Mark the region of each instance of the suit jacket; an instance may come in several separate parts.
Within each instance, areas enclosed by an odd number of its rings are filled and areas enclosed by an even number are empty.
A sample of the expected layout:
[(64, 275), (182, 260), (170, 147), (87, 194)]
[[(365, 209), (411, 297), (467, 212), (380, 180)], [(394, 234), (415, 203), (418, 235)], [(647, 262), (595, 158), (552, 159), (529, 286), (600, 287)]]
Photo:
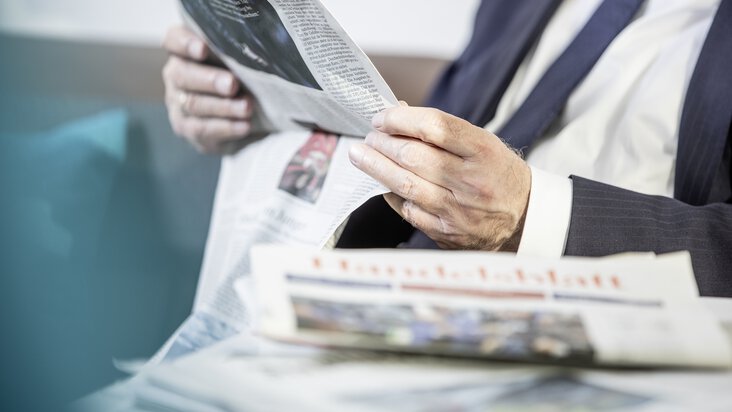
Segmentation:
[[(689, 249), (700, 290), (703, 295), (732, 296), (732, 0), (722, 0), (704, 44), (689, 85), (680, 121), (674, 199), (638, 193), (573, 176), (573, 206), (565, 255), (598, 256), (630, 251), (651, 251), (659, 253)], [(427, 104), (458, 116), (482, 127), (493, 117), (500, 100), (518, 67), (543, 30), (560, 1), (553, 0), (531, 1), (501, 0), (484, 0), (477, 13), (472, 39), (462, 55), (450, 65), (437, 84)], [(341, 246), (392, 246), (410, 232), (387, 212), (381, 200), (373, 200), (355, 214), (345, 231)], [(415, 232), (406, 243), (406, 247), (435, 248), (435, 244), (420, 232)], [(384, 224), (375, 230), (371, 217), (377, 216)], [(470, 93), (478, 88), (482, 93)]]

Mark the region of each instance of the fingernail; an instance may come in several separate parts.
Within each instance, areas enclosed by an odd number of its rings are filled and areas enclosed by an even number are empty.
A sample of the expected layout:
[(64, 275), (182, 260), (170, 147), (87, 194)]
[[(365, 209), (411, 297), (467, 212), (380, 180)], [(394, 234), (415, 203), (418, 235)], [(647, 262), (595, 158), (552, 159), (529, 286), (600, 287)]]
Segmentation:
[(363, 146), (360, 144), (355, 144), (350, 147), (349, 152), (349, 159), (352, 163), (353, 164), (357, 166), (361, 161), (363, 158), (365, 152)]
[(203, 59), (204, 57), (204, 44), (201, 42), (197, 40), (193, 40), (189, 43), (188, 47), (188, 51), (191, 57), (198, 59)]
[(385, 115), (384, 111), (377, 113), (372, 119), (372, 126), (377, 129), (381, 128), (383, 126)]
[(248, 116), (249, 107), (249, 103), (245, 100), (240, 100), (242, 101), (237, 101), (232, 104), (232, 109), (234, 113), (237, 117), (241, 117), (243, 118)]
[(215, 83), (216, 90), (223, 95), (228, 95), (231, 93), (233, 86), (233, 78), (229, 75), (221, 75), (216, 78)]
[(248, 133), (250, 128), (250, 126), (249, 122), (235, 122), (233, 125), (233, 132), (238, 135), (244, 135)]

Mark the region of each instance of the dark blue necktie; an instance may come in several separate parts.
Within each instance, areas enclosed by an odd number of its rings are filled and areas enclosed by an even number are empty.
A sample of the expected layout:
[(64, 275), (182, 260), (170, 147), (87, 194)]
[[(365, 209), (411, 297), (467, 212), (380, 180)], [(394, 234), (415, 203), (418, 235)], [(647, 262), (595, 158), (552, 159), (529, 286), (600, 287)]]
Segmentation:
[(515, 148), (522, 149), (530, 147), (537, 137), (541, 136), (558, 116), (573, 91), (586, 76), (612, 41), (630, 22), (638, 11), (644, 0), (605, 0), (599, 7), (569, 46), (550, 67), (524, 102), (497, 134)]

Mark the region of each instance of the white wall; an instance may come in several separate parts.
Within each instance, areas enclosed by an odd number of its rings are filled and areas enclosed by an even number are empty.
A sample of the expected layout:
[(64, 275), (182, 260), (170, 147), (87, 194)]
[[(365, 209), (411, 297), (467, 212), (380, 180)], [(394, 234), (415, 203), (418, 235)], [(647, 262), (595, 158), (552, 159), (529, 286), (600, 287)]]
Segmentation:
[[(449, 3), (443, 0), (322, 0), (361, 47), (370, 52), (450, 58), (459, 52), (468, 38), (472, 25), (472, 14), (479, 0), (454, 0)], [(17, 33), (92, 41), (107, 41), (141, 45), (159, 45), (166, 28), (177, 21), (176, 0), (127, 0), (119, 1), (97, 0), (0, 0), (0, 30)]]
[(99, 0), (0, 0), (0, 25), (5, 31), (51, 37), (76, 39), (92, 41), (111, 41), (132, 44), (159, 45), (165, 28), (178, 20), (175, 1), (171, 0), (123, 0), (119, 1)]

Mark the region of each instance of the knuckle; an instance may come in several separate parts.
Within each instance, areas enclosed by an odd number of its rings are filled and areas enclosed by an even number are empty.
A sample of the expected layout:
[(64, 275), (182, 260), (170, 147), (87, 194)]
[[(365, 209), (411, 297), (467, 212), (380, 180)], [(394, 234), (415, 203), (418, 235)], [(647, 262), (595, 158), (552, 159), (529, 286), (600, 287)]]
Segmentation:
[(394, 109), (388, 109), (383, 112), (384, 115), (383, 122), (384, 127), (388, 129), (391, 124), (392, 126), (393, 120)]
[(221, 129), (217, 134), (222, 138), (228, 138), (233, 137), (237, 135), (234, 124), (234, 122), (228, 121), (226, 121), (226, 122), (222, 124)]
[(184, 131), (181, 122), (176, 117), (171, 114), (169, 114), (169, 121), (171, 125), (171, 127), (174, 133), (179, 136), (183, 136), (184, 135)]
[(173, 86), (180, 88), (184, 83), (183, 78), (185, 74), (183, 68), (183, 64), (178, 58), (173, 58), (170, 63), (169, 68), (168, 76), (167, 77)]
[(415, 190), (416, 192), (414, 179), (410, 176), (406, 176), (403, 180), (399, 186), (399, 193), (402, 197), (407, 198), (413, 198)]
[(410, 201), (404, 201), (402, 204), (401, 210), (403, 219), (409, 223), (413, 225), (415, 225), (414, 212), (414, 204)]
[(410, 168), (418, 165), (420, 160), (416, 148), (415, 144), (411, 142), (406, 141), (401, 143), (397, 149), (396, 155), (396, 159), (398, 163), (405, 167)]
[(435, 170), (440, 171), (444, 176), (449, 176), (455, 175), (455, 172), (449, 162), (441, 156), (436, 156), (430, 160), (429, 164), (431, 168)]
[(443, 191), (436, 190), (431, 195), (431, 199), (435, 200), (431, 205), (432, 211), (438, 215), (448, 215), (454, 211), (454, 206), (449, 196), (441, 192)]
[(494, 199), (496, 195), (494, 188), (490, 185), (484, 184), (478, 184), (475, 188), (478, 198), (486, 202), (488, 202)]
[(447, 125), (447, 120), (444, 114), (436, 109), (428, 109), (423, 116), (421, 123), (422, 127), (420, 132), (425, 136), (429, 136), (434, 140), (443, 141), (448, 128)]
[(372, 154), (371, 152), (367, 151), (363, 156), (362, 162), (364, 166), (364, 169), (373, 172), (379, 169), (378, 166), (378, 161), (377, 157)]
[(170, 88), (166, 85), (165, 92), (165, 103), (169, 110), (173, 107), (176, 101), (176, 93)]
[(204, 138), (204, 132), (205, 128), (202, 122), (196, 119), (189, 119), (185, 121), (184, 128), (184, 134), (188, 137), (195, 140), (200, 141)]
[(495, 149), (499, 148), (502, 150), (508, 150), (513, 151), (513, 149), (501, 141), (499, 145), (495, 145), (493, 139), (477, 139), (473, 144), (474, 153), (469, 159), (475, 162), (485, 161), (486, 159), (490, 159), (495, 157), (497, 153)]
[(172, 76), (173, 67), (175, 63), (173, 58), (169, 58), (163, 67), (162, 72), (163, 78), (166, 80), (170, 79)]
[(195, 114), (199, 114), (201, 111), (202, 101), (202, 97), (198, 95), (194, 94), (189, 94), (185, 100), (183, 101), (182, 108), (185, 113)]
[(172, 108), (168, 108), (167, 113), (169, 122), (174, 131), (178, 134), (182, 134), (182, 118), (179, 112)]
[(442, 237), (447, 238), (455, 235), (456, 234), (452, 224), (445, 219), (439, 217), (436, 230)]
[(221, 134), (219, 129), (216, 124), (212, 121), (205, 121), (207, 122), (202, 122), (201, 127), (201, 132), (199, 136), (199, 139), (209, 142), (216, 138), (220, 134)]
[(163, 38), (162, 45), (166, 50), (170, 52), (174, 52), (175, 47), (174, 46), (176, 40), (180, 34), (180, 26), (173, 26), (168, 28)]
[(493, 189), (490, 184), (486, 182), (485, 175), (474, 175), (466, 174), (461, 176), (459, 181), (462, 189), (461, 190), (468, 198), (476, 201), (487, 202), (491, 200), (495, 194)]

